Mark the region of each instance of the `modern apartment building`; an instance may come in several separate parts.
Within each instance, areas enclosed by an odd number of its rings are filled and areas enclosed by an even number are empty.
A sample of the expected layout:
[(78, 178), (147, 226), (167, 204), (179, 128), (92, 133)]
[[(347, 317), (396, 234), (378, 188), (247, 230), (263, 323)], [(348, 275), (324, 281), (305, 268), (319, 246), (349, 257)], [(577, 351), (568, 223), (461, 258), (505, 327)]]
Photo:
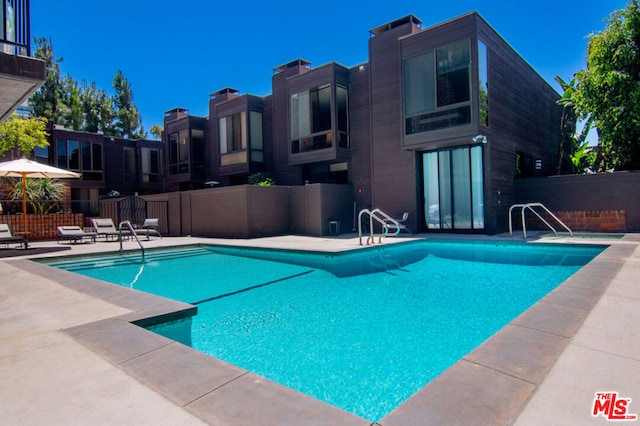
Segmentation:
[(302, 185), (306, 183), (350, 184), (357, 208), (376, 207), (395, 215), (409, 211), (409, 225), (414, 230), (494, 233), (505, 229), (508, 209), (514, 199), (514, 178), (555, 174), (559, 159), (561, 107), (557, 105), (558, 93), (478, 14), (473, 12), (425, 29), (413, 14), (370, 30), (368, 61), (350, 68), (333, 62), (313, 69), (306, 60), (298, 59), (274, 68), (271, 94), (262, 98), (226, 88), (211, 94), (208, 117), (193, 117), (180, 107), (165, 113), (164, 155), (167, 191), (203, 188), (208, 184), (230, 185), (244, 184), (252, 173), (266, 172), (280, 185)]
[(8, 0), (0, 2), (0, 122), (6, 118), (23, 103), (33, 93), (41, 86), (46, 77), (45, 63), (40, 60), (30, 57), (30, 17), (29, 10), (30, 4), (29, 0)]
[(116, 192), (122, 196), (151, 194), (163, 191), (164, 186), (161, 161), (163, 147), (161, 141), (141, 139), (137, 140), (114, 137), (94, 133), (69, 130), (50, 123), (47, 130), (49, 137), (49, 147), (36, 149), (34, 153), (36, 161), (81, 173), (81, 178), (64, 181), (71, 189), (72, 200), (96, 201)]

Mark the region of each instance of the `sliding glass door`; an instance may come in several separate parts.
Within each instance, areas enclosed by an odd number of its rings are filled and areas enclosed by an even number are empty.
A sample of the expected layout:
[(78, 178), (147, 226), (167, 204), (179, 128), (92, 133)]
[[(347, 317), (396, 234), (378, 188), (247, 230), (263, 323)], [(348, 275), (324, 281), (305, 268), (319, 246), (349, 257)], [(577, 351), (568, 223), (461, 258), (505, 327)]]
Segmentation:
[(484, 208), (483, 185), (482, 146), (466, 146), (457, 148), (427, 152), (423, 154), (423, 178), (425, 218), (427, 229), (475, 230), (484, 229)]

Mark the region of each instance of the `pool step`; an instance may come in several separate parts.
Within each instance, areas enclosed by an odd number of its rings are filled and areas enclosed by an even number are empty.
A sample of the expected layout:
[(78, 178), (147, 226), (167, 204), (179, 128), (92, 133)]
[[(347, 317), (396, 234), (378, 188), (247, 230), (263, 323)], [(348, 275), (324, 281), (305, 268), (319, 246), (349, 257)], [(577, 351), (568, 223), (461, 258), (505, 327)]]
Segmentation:
[(205, 248), (192, 248), (190, 249), (163, 251), (148, 251), (143, 259), (134, 252), (125, 252), (117, 256), (113, 256), (89, 259), (76, 259), (68, 261), (56, 262), (45, 262), (50, 266), (57, 267), (71, 272), (99, 267), (110, 267), (133, 263), (140, 264), (160, 261), (163, 260), (189, 257), (205, 255), (211, 254), (211, 252)]

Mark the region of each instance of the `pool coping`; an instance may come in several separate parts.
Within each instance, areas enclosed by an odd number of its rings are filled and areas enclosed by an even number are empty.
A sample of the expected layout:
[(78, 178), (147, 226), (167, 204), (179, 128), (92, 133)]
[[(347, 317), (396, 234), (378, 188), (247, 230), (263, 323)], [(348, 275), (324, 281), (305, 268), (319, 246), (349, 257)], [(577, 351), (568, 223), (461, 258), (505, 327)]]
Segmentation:
[[(13, 266), (43, 277), (74, 290), (130, 310), (127, 314), (78, 326), (64, 330), (72, 338), (150, 388), (205, 421), (216, 424), (252, 424), (268, 422), (275, 424), (320, 424), (371, 425), (372, 422), (232, 365), (216, 359), (139, 327), (143, 320), (147, 324), (191, 316), (196, 308), (184, 303), (117, 286), (26, 260), (11, 260)], [(407, 400), (377, 423), (382, 426), (392, 425), (473, 423), (480, 424), (508, 424), (515, 420), (573, 337), (627, 259), (636, 248), (638, 244), (611, 244), (605, 251), (546, 296)], [(634, 237), (629, 242), (639, 242)]]

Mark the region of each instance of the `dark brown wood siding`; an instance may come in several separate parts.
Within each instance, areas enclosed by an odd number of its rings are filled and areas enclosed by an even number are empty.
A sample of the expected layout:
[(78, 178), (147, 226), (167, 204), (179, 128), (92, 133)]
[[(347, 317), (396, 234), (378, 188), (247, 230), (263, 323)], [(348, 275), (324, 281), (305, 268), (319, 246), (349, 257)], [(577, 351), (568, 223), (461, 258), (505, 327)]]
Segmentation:
[(349, 163), (349, 181), (353, 186), (358, 211), (372, 205), (371, 167), (370, 101), (369, 64), (363, 64), (352, 69), (350, 74), (349, 95), (349, 109), (350, 143), (352, 159)]
[(279, 185), (299, 185), (303, 183), (302, 172), (301, 168), (296, 166), (290, 166), (288, 157), (289, 149), (289, 102), (288, 79), (296, 75), (308, 72), (310, 70), (303, 66), (296, 66), (284, 70), (273, 75), (272, 80), (273, 131), (273, 153), (274, 167), (276, 171), (276, 183)]
[[(246, 183), (245, 177), (257, 171), (262, 171), (262, 165), (253, 165), (250, 160), (250, 150), (251, 142), (248, 138), (247, 154), (246, 163), (230, 165), (222, 167), (220, 162), (219, 135), (219, 119), (237, 113), (246, 112), (248, 124), (250, 119), (249, 114), (250, 111), (255, 111), (263, 113), (264, 105), (263, 99), (257, 96), (251, 95), (232, 95), (230, 96), (225, 96), (220, 99), (215, 98), (210, 101), (210, 112), (211, 122), (209, 126), (210, 131), (209, 140), (210, 150), (212, 158), (212, 172), (211, 179), (218, 181), (227, 181), (229, 176), (237, 175), (241, 176), (240, 181)], [(263, 120), (263, 134), (264, 132), (264, 118)], [(248, 127), (245, 131), (249, 131)]]
[(370, 38), (369, 45), (369, 70), (371, 89), (371, 130), (372, 208), (379, 208), (395, 217), (405, 211), (410, 211), (410, 226), (415, 227), (418, 201), (415, 153), (401, 149), (403, 128), (401, 45), (399, 38), (416, 29), (412, 24), (405, 24)]
[(480, 17), (476, 16), (478, 31), (478, 38), (487, 45), (488, 57), (489, 101), (489, 128), (479, 130), (488, 136), (490, 157), (488, 161), (485, 199), (487, 220), (486, 227), (488, 233), (504, 232), (508, 227), (508, 209), (515, 202), (514, 183), (516, 172), (516, 152), (521, 152), (531, 156), (535, 160), (542, 160), (542, 169), (533, 171), (535, 176), (546, 176), (555, 174), (560, 140), (560, 122), (562, 110), (558, 104), (559, 94)]
[[(557, 106), (558, 93), (542, 78), (475, 12), (421, 31), (410, 30), (406, 27), (399, 27), (370, 38), (372, 185), (374, 206), (394, 214), (406, 210), (421, 221), (409, 223), (416, 229), (422, 229), (421, 182), (422, 177), (417, 156), (423, 151), (473, 144), (472, 138), (480, 133), (487, 136), (484, 159), (485, 175), (485, 230), (490, 233), (504, 231), (507, 226), (507, 212), (514, 199), (514, 185), (516, 152), (522, 152), (542, 162), (542, 169), (535, 172), (539, 175), (554, 175), (559, 143), (559, 129), (561, 109)], [(471, 124), (409, 136), (404, 135), (402, 60), (464, 39), (469, 40), (471, 51), (471, 101), (472, 119)], [(489, 128), (479, 126), (477, 50), (478, 38), (487, 45), (489, 82)]]
[(190, 147), (190, 159), (189, 172), (172, 176), (169, 172), (169, 135), (184, 130), (189, 130), (189, 137), (191, 137), (191, 129), (203, 130), (204, 134), (204, 151), (206, 154), (208, 145), (207, 134), (208, 136), (207, 125), (208, 127), (207, 119), (203, 117), (193, 116), (183, 113), (168, 116), (165, 116), (163, 136), (164, 145), (163, 154), (163, 163), (166, 179), (166, 185), (165, 190), (170, 191), (178, 190), (181, 184), (187, 184), (191, 188), (201, 186), (204, 184), (206, 169), (209, 163), (206, 158), (195, 158), (193, 150), (193, 143)]
[(267, 174), (272, 177), (276, 177), (276, 171), (274, 166), (273, 119), (273, 103), (272, 96), (270, 95), (263, 98), (263, 147), (264, 169)]

